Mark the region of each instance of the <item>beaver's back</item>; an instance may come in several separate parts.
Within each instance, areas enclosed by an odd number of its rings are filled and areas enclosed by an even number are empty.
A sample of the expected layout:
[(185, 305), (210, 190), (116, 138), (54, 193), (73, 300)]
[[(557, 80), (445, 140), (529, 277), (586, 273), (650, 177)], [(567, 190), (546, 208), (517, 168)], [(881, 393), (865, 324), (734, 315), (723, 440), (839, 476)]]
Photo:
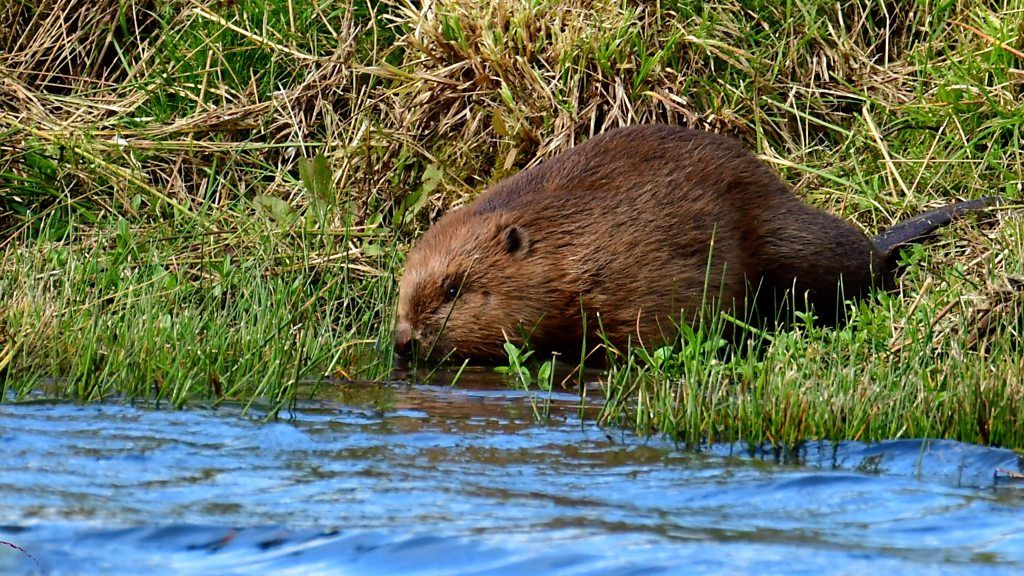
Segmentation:
[(778, 212), (797, 202), (785, 185), (735, 141), (719, 135), (668, 126), (637, 126), (600, 135), (560, 156), (495, 185), (466, 208), (471, 214), (510, 213), (532, 234), (535, 260), (546, 264), (524, 270), (533, 275), (555, 274), (567, 292), (578, 295), (582, 310), (591, 315), (591, 327), (599, 313), (603, 332), (620, 345), (639, 327), (644, 343), (675, 333), (671, 321), (693, 321), (706, 304), (733, 306), (744, 298), (746, 277), (760, 276), (756, 245), (763, 242), (760, 223), (765, 212)]

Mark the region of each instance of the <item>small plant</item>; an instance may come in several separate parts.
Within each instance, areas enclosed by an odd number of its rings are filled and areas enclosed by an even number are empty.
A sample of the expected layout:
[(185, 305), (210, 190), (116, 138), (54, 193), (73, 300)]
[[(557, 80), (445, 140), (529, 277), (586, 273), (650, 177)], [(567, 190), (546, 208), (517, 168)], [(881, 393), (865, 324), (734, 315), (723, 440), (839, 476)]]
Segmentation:
[[(511, 377), (514, 383), (528, 393), (535, 417), (539, 419), (548, 419), (550, 412), (551, 395), (553, 390), (553, 385), (555, 358), (553, 357), (540, 363), (535, 373), (531, 372), (528, 360), (535, 352), (526, 345), (518, 346), (507, 340), (503, 346), (508, 356), (508, 364), (504, 366), (498, 366), (493, 369), (497, 372)], [(534, 385), (547, 395), (539, 405), (536, 396), (532, 390)]]

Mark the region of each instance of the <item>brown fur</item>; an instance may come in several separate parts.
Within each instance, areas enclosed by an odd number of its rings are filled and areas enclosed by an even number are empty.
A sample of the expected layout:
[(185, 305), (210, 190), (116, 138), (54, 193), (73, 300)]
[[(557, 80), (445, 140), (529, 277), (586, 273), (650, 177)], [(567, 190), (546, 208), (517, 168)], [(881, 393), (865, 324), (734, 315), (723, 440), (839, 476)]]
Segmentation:
[[(785, 293), (797, 294), (798, 307), (807, 301), (825, 321), (836, 321), (840, 280), (846, 297), (861, 296), (880, 280), (881, 256), (866, 236), (847, 222), (802, 203), (778, 177), (730, 137), (664, 125), (642, 125), (607, 132), (541, 164), (496, 184), (470, 204), (443, 216), (412, 249), (401, 281), (395, 335), (396, 348), (403, 352), (416, 342), (420, 356), (449, 354), (484, 360), (503, 359), (505, 338), (521, 343), (524, 333), (535, 348), (579, 354), (585, 318), (588, 346), (598, 342), (599, 331), (622, 350), (630, 343), (656, 346), (675, 337), (678, 322), (696, 323), (702, 312), (722, 308), (744, 313), (758, 307), (763, 316), (771, 316)], [(757, 301), (747, 295), (758, 290)]]

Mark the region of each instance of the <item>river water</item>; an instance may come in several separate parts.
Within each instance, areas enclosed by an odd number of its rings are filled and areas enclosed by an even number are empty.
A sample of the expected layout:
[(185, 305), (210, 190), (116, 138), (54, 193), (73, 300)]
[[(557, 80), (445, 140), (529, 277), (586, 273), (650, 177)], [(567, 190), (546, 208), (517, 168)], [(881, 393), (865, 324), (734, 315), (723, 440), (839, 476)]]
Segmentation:
[(456, 387), (394, 384), (341, 389), (332, 400), (302, 403), (285, 418), (267, 423), (258, 411), (229, 407), (175, 411), (116, 405), (75, 405), (43, 402), (0, 406), (0, 574), (510, 574), (863, 574), (869, 571), (916, 574), (1024, 574), (1024, 484), (1004, 473), (1021, 471), (1021, 459), (1013, 452), (942, 441), (896, 441), (874, 444), (810, 445), (795, 462), (780, 463), (771, 455), (736, 446), (717, 446), (705, 453), (685, 452), (668, 443), (600, 429), (580, 418), (576, 394), (554, 394), (551, 418), (539, 424), (528, 392), (490, 386)]

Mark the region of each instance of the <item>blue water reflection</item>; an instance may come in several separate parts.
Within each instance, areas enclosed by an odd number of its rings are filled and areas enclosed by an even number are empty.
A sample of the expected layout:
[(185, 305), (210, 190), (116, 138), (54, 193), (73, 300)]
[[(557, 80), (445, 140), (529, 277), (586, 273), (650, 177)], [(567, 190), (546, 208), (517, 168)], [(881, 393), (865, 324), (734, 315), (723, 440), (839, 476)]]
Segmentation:
[(0, 406), (0, 539), (24, 548), (25, 553), (0, 545), (0, 573), (92, 574), (96, 573), (313, 574), (540, 574), (863, 573), (871, 569), (905, 573), (1019, 573), (1024, 570), (1024, 486), (992, 476), (996, 469), (1020, 470), (1020, 460), (1013, 452), (946, 442), (897, 441), (876, 444), (810, 445), (790, 464), (742, 446), (716, 446), (709, 454), (682, 453), (668, 443), (603, 431), (578, 419), (572, 395), (556, 395), (551, 423), (537, 424), (525, 392), (397, 385), (384, 409), (353, 403), (304, 403), (289, 421), (263, 422), (260, 415), (235, 408), (170, 411), (115, 405), (22, 404)]

